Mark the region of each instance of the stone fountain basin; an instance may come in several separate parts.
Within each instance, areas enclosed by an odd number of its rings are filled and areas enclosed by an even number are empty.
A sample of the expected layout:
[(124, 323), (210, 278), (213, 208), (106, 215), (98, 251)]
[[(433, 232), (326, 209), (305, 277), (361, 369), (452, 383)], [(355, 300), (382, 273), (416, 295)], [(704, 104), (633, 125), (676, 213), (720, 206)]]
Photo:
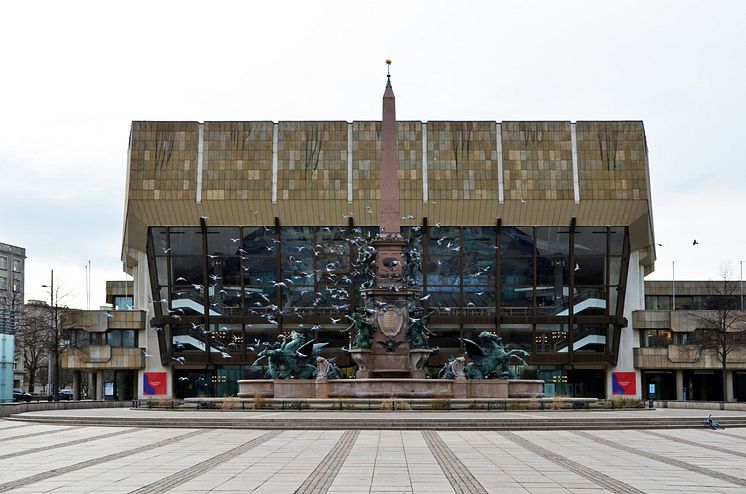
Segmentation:
[(543, 397), (544, 380), (504, 380), (500, 379), (480, 380), (415, 379), (403, 378), (372, 378), (370, 379), (296, 380), (238, 380), (240, 398), (387, 398), (393, 397), (408, 398), (539, 398)]

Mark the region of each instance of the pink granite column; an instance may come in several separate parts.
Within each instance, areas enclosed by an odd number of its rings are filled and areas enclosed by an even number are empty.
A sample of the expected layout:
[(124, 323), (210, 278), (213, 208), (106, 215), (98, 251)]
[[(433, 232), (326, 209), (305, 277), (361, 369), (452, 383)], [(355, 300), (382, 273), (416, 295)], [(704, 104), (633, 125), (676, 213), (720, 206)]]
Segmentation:
[(381, 136), (381, 208), (379, 218), (379, 224), (384, 235), (388, 236), (392, 234), (398, 236), (400, 231), (399, 191), (398, 184), (398, 137), (396, 125), (395, 106), (395, 97), (389, 80), (387, 84), (383, 98), (383, 114)]

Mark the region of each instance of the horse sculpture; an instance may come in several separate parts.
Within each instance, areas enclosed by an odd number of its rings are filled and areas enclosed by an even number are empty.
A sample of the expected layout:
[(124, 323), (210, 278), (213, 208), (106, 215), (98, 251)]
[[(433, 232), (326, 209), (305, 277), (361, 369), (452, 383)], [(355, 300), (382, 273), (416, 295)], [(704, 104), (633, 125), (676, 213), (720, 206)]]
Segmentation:
[(511, 364), (513, 359), (523, 366), (527, 365), (522, 357), (528, 356), (528, 352), (518, 349), (508, 350), (506, 346), (502, 344), (502, 339), (493, 333), (481, 332), (478, 337), (479, 343), (466, 338), (461, 338), (464, 344), (466, 354), (473, 361), (464, 366), (464, 374), (467, 379), (484, 379), (489, 378), (516, 379), (517, 375), (512, 369)]
[(260, 352), (253, 365), (257, 366), (262, 359), (267, 359), (268, 368), (265, 374), (265, 378), (272, 379), (309, 379), (315, 376), (318, 368), (308, 362), (313, 362), (319, 355), (321, 349), (328, 343), (315, 343), (315, 339), (304, 343), (304, 337), (296, 332), (292, 332), (289, 340), (283, 335), (278, 336), (278, 342), (272, 345), (265, 343), (265, 348)]

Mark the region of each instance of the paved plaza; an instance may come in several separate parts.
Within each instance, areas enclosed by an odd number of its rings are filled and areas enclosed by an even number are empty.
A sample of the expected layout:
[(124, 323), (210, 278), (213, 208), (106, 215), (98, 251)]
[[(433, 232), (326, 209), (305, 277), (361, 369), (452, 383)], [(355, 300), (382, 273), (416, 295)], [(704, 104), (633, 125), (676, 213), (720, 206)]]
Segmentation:
[[(216, 492), (295, 493), (619, 493), (746, 492), (746, 427), (715, 431), (705, 429), (461, 431), (405, 430), (261, 430), (220, 428), (220, 421), (229, 416), (235, 419), (253, 412), (166, 412), (113, 409), (34, 412), (25, 417), (69, 414), (73, 416), (146, 417), (172, 418), (174, 427), (110, 427), (0, 420), (0, 492), (29, 493), (109, 493)], [(189, 428), (189, 418), (207, 415), (215, 420), (215, 428)], [(560, 422), (572, 414), (503, 412), (503, 416), (555, 417)], [(710, 412), (671, 410), (657, 413), (686, 417)], [(270, 416), (285, 415), (299, 419), (311, 415), (294, 412), (255, 412)], [(313, 415), (330, 422), (345, 415), (326, 412)], [(369, 413), (370, 419), (398, 415), (391, 412)], [(463, 414), (464, 420), (479, 420), (479, 413)], [(607, 412), (621, 416), (635, 412)], [(717, 412), (717, 416), (727, 417), (729, 412)]]

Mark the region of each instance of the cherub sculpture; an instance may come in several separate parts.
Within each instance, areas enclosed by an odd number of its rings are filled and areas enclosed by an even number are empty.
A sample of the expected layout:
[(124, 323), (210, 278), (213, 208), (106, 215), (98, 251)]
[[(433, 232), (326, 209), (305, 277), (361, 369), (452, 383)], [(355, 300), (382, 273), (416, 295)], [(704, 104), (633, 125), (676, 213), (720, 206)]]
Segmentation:
[(351, 316), (346, 314), (346, 318), (352, 323), (348, 327), (341, 331), (344, 332), (355, 330), (356, 334), (351, 346), (352, 348), (371, 349), (373, 338), (373, 333), (377, 330), (377, 326), (368, 320), (364, 314), (358, 313), (354, 313)]

